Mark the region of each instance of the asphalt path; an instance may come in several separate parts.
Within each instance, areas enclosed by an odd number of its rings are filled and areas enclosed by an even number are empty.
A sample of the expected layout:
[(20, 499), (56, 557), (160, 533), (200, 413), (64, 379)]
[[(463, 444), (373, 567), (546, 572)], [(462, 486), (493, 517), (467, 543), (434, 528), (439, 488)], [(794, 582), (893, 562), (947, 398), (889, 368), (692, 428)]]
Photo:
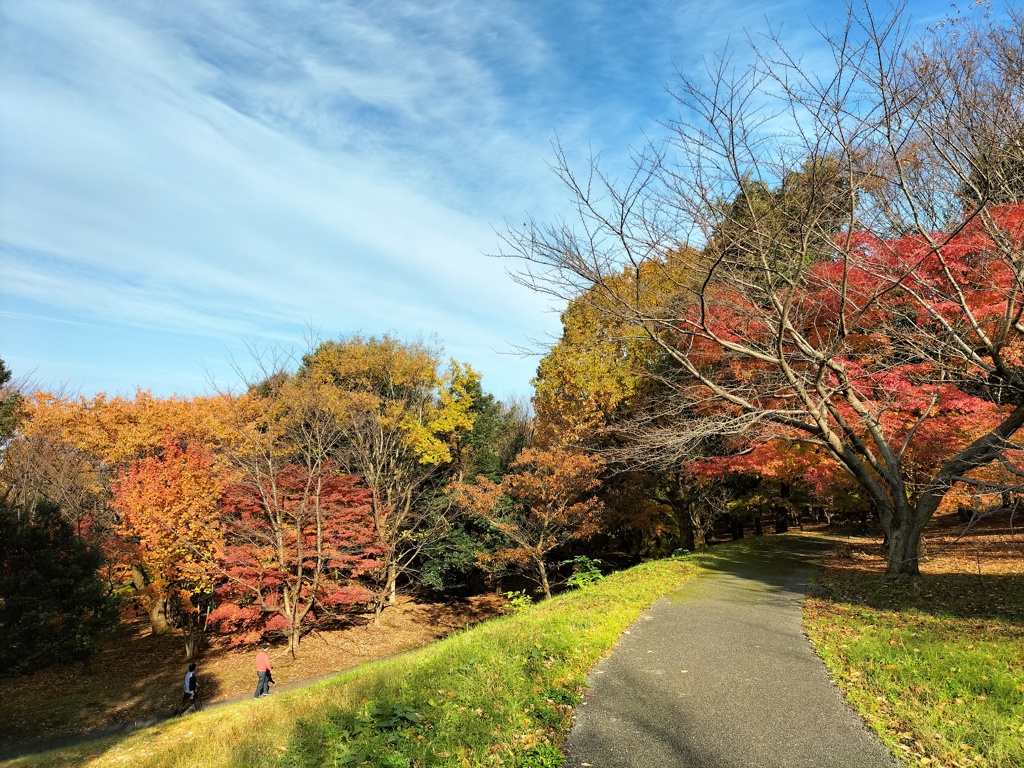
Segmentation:
[(814, 568), (814, 559), (828, 544), (802, 535), (773, 537), (768, 551), (738, 554), (718, 571), (697, 577), (653, 605), (622, 635), (612, 654), (595, 667), (564, 748), (570, 768), (621, 768), (894, 768), (899, 765), (844, 700), (802, 630), (801, 603)]

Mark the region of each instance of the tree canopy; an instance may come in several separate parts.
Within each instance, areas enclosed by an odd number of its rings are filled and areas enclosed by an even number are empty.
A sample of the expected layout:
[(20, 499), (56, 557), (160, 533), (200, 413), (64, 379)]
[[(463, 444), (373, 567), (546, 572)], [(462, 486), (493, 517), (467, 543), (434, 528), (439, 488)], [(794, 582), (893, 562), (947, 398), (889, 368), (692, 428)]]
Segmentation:
[[(984, 169), (1005, 181), (998, 196), (977, 188), (974, 203), (965, 207), (963, 194), (986, 148), (1014, 146), (1024, 115), (1024, 20), (1013, 10), (1005, 18), (962, 20), (912, 39), (900, 11), (879, 16), (868, 6), (850, 11), (842, 30), (822, 32), (836, 64), (832, 70), (807, 67), (776, 38), (753, 49), (754, 64), (738, 71), (725, 56), (710, 67), (711, 82), (681, 74), (675, 91), (680, 114), (667, 145), (636, 153), (637, 168), (624, 184), (613, 183), (594, 166), (582, 179), (561, 156), (559, 172), (574, 196), (580, 216), (575, 225), (532, 226), (506, 234), (510, 251), (528, 264), (519, 278), (530, 286), (574, 300), (596, 292), (608, 300), (589, 304), (605, 316), (604, 326), (640, 328), (661, 356), (662, 409), (646, 415), (642, 437), (650, 450), (682, 464), (711, 438), (736, 452), (772, 441), (812, 445), (855, 480), (876, 512), (887, 535), (890, 574), (918, 573), (917, 545), (923, 528), (951, 488), (997, 488), (996, 465), (1015, 488), (1019, 457), (1012, 439), (1024, 422), (1021, 320), (1024, 229), (1011, 165), (990, 162)], [(688, 279), (665, 296), (669, 253), (680, 253)], [(627, 296), (608, 289), (620, 273), (637, 276)]]

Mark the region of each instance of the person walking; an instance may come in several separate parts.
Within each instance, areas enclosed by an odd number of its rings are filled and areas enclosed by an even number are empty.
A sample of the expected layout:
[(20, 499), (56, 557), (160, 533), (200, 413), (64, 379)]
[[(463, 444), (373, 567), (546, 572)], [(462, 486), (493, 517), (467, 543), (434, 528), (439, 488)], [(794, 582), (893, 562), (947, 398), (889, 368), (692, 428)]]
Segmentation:
[(262, 696), (269, 694), (269, 685), (273, 682), (271, 670), (271, 665), (269, 657), (269, 644), (264, 644), (256, 659), (256, 669), (258, 677), (257, 687), (254, 695), (254, 699), (258, 699)]
[(190, 707), (194, 707), (196, 711), (200, 711), (201, 708), (198, 696), (197, 680), (196, 673), (196, 665), (194, 662), (190, 664), (184, 680), (184, 685), (183, 696), (175, 714), (178, 715), (184, 714)]

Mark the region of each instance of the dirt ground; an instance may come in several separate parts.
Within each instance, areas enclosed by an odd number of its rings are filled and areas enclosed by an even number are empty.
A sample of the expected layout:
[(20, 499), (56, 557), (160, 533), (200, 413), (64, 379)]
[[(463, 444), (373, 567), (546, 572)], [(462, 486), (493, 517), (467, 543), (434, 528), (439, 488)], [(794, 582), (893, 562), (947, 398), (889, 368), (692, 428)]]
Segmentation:
[[(147, 623), (140, 622), (126, 626), (106, 641), (86, 673), (80, 666), (55, 668), (4, 681), (4, 695), (0, 699), (0, 745), (53, 737), (170, 713), (179, 700), (187, 665), (181, 638), (173, 635), (153, 636)], [(287, 683), (314, 678), (417, 648), (502, 612), (503, 598), (490, 594), (450, 603), (420, 602), (406, 596), (382, 614), (380, 624), (374, 627), (366, 616), (350, 628), (310, 633), (302, 641), (298, 658), (292, 659), (283, 642), (273, 645), (270, 653), (275, 682)], [(251, 694), (255, 688), (255, 648), (233, 649), (215, 638), (195, 660), (205, 703)]]

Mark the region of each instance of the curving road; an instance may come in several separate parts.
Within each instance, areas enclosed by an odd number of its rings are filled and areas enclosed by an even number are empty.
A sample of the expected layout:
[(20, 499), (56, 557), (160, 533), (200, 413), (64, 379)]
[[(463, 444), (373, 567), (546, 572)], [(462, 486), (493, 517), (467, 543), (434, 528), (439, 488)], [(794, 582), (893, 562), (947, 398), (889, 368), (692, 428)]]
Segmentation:
[(601, 661), (590, 674), (588, 691), (577, 710), (575, 723), (564, 746), (568, 766), (575, 768), (895, 768), (898, 764), (843, 699), (802, 630), (801, 605), (817, 554), (828, 546), (827, 542), (798, 536), (772, 537), (763, 553), (739, 553), (719, 571), (700, 576), (656, 603), (623, 635), (611, 656)]

